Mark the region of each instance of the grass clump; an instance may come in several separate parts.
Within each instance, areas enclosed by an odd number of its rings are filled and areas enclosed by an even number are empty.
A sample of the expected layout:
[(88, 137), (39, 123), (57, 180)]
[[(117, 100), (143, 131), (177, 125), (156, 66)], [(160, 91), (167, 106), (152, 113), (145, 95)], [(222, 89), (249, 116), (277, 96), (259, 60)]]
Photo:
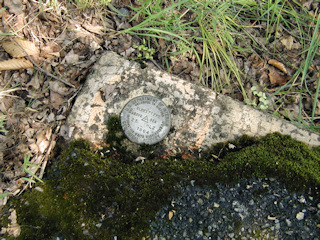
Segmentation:
[[(37, 170), (37, 169), (41, 168), (40, 166), (33, 164), (30, 163), (30, 159), (31, 155), (29, 152), (29, 154), (25, 154), (24, 159), (23, 168), (23, 172), (24, 172), (30, 175), (30, 178), (24, 177), (22, 177), (22, 179), (27, 181), (31, 183), (36, 183), (36, 182), (33, 178), (40, 182), (43, 182), (40, 178), (35, 175), (35, 173)], [(31, 169), (36, 169), (32, 171)]]
[[(140, 8), (133, 9), (137, 12), (132, 20), (141, 19), (145, 19), (130, 29), (123, 30), (122, 32), (140, 35), (152, 39), (157, 39), (159, 42), (164, 41), (168, 41), (168, 48), (174, 51), (167, 51), (168, 55), (164, 56), (164, 60), (167, 64), (169, 70), (169, 62), (178, 61), (178, 55), (187, 55), (191, 58), (195, 58), (200, 67), (200, 74), (199, 79), (201, 82), (203, 78), (207, 79), (206, 84), (217, 91), (221, 91), (224, 86), (230, 86), (231, 79), (231, 75), (238, 81), (242, 94), (246, 95), (241, 82), (241, 74), (239, 70), (236, 66), (232, 54), (235, 40), (236, 30), (232, 25), (234, 21), (230, 16), (236, 14), (235, 10), (231, 7), (233, 3), (230, 1), (223, 2), (219, 1), (194, 1), (186, 0), (173, 3), (165, 8), (163, 8), (162, 1), (143, 1)], [(160, 45), (156, 41), (155, 45)], [(225, 82), (220, 81), (223, 78)], [(222, 68), (222, 72), (218, 69)]]
[[(279, 134), (271, 134), (259, 140), (245, 136), (231, 143), (216, 146), (202, 159), (186, 160), (173, 157), (162, 159), (147, 160), (142, 163), (137, 163), (133, 161), (122, 161), (118, 158), (110, 156), (101, 157), (101, 155), (91, 151), (87, 142), (80, 140), (73, 143), (61, 155), (51, 167), (40, 191), (35, 188), (24, 193), (19, 197), (9, 203), (7, 207), (17, 209), (18, 223), (21, 227), (21, 236), (17, 239), (51, 239), (55, 237), (71, 239), (103, 239), (116, 237), (123, 239), (140, 239), (147, 236), (149, 224), (162, 205), (170, 202), (170, 198), (176, 194), (174, 185), (182, 180), (189, 181), (194, 180), (197, 185), (210, 185), (214, 187), (217, 182), (232, 183), (244, 178), (261, 177), (273, 177), (286, 183), (292, 190), (303, 191), (309, 188), (320, 186), (320, 155), (318, 150), (309, 150), (306, 145)], [(220, 162), (209, 161), (211, 156), (220, 152)], [(237, 147), (227, 148), (230, 144)]]
[[(271, 87), (269, 83), (262, 82), (258, 79), (252, 79), (245, 74), (249, 71), (242, 63), (247, 63), (249, 56), (257, 56), (251, 64), (261, 61), (267, 65), (268, 59), (277, 59), (290, 69), (289, 81), (285, 84), (266, 96), (263, 103), (259, 105), (260, 109), (278, 112), (286, 112), (286, 106), (290, 104), (292, 94), (298, 99), (299, 113), (292, 120), (300, 125), (305, 124), (314, 131), (318, 129), (317, 107), (318, 102), (320, 79), (314, 80), (315, 72), (311, 69), (317, 69), (315, 60), (319, 55), (320, 40), (318, 34), (319, 24), (319, 17), (316, 13), (312, 13), (302, 6), (301, 1), (272, 1), (268, 0), (260, 1), (201, 1), (189, 0), (165, 2), (160, 0), (154, 1), (149, 0), (141, 2), (141, 6), (132, 9), (137, 13), (131, 19), (132, 27), (119, 32), (140, 36), (152, 46), (156, 46), (153, 58), (158, 59), (169, 72), (181, 63), (182, 69), (178, 74), (182, 74), (184, 70), (199, 77), (199, 82), (219, 92), (223, 93), (232, 91), (234, 96), (240, 96), (236, 93), (240, 92), (243, 100), (247, 103), (252, 102), (248, 98), (249, 92), (244, 88), (249, 84), (252, 88), (259, 80), (259, 87), (263, 89)], [(312, 108), (305, 114), (304, 103), (310, 96), (313, 100)], [(187, 67), (181, 62), (191, 62), (196, 63), (198, 69)], [(291, 49), (284, 42), (289, 39), (298, 47)], [(312, 80), (319, 82), (314, 89), (311, 85)]]

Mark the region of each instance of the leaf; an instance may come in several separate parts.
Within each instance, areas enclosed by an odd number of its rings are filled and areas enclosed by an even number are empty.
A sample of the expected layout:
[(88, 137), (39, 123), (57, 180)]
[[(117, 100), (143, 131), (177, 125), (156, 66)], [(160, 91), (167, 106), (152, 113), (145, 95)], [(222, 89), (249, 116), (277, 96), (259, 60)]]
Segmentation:
[(13, 39), (2, 43), (2, 46), (8, 54), (10, 54), (12, 57), (17, 58), (24, 57), (28, 55), (35, 55), (39, 54), (39, 50), (35, 45), (34, 43), (27, 40), (23, 40), (19, 38), (15, 38)]
[(0, 13), (4, 12), (5, 10), (6, 12), (6, 8), (4, 7), (3, 7), (0, 9)]
[(253, 92), (257, 90), (257, 86), (252, 86), (251, 89)]
[(263, 104), (258, 107), (262, 110), (264, 110), (268, 109), (268, 106)]
[(100, 35), (104, 34), (103, 33), (103, 29), (105, 29), (101, 26), (97, 25), (93, 25), (89, 23), (85, 22), (87, 23), (82, 24), (82, 27), (86, 29), (87, 31)]
[(291, 36), (286, 37), (288, 38), (283, 38), (279, 41), (289, 50), (292, 50), (293, 46), (293, 42), (294, 38)]
[(43, 182), (43, 181), (32, 172), (30, 170), (26, 169), (25, 168), (25, 172), (29, 174), (29, 175), (33, 177), (40, 182), (44, 183)]
[(21, 179), (25, 180), (32, 183), (37, 183), (35, 181), (29, 178), (23, 177)]
[(42, 168), (39, 166), (34, 164), (28, 163), (27, 166), (29, 167)]
[[(290, 36), (286, 37), (284, 37), (279, 41), (289, 50), (298, 49), (302, 48), (301, 47), (300, 43), (296, 41), (297, 40), (294, 37)], [(295, 40), (296, 42), (295, 44)]]
[(28, 68), (33, 68), (33, 64), (28, 60), (24, 59), (9, 59), (11, 60), (1, 61), (0, 64), (0, 71), (7, 70), (16, 70)]
[(69, 52), (68, 53), (65, 57), (64, 56), (63, 62), (66, 61), (67, 63), (68, 64), (73, 65), (79, 63), (79, 58), (80, 56), (78, 54), (74, 53), (73, 49)]
[(21, 229), (17, 222), (17, 217), (16, 210), (12, 209), (10, 209), (8, 210), (11, 211), (10, 217), (9, 215), (8, 220), (10, 220), (10, 223), (8, 223), (8, 227), (2, 227), (1, 230), (1, 234), (3, 234), (7, 233), (7, 235), (12, 236), (15, 238), (19, 237), (20, 233), (21, 233)]
[(270, 59), (268, 62), (268, 64), (269, 64), (275, 67), (283, 72), (283, 73), (288, 74), (287, 70), (284, 64), (274, 59)]
[(277, 70), (273, 68), (271, 68), (269, 74), (268, 73), (269, 79), (272, 85), (284, 85), (291, 77), (287, 75), (282, 74)]
[(0, 199), (1, 199), (9, 195), (9, 193), (7, 192), (3, 193), (0, 194)]
[(168, 216), (169, 220), (171, 220), (174, 214), (173, 211), (169, 211), (169, 215)]
[(27, 153), (29, 154), (25, 154), (24, 157), (24, 164), (28, 164), (31, 157), (31, 153)]

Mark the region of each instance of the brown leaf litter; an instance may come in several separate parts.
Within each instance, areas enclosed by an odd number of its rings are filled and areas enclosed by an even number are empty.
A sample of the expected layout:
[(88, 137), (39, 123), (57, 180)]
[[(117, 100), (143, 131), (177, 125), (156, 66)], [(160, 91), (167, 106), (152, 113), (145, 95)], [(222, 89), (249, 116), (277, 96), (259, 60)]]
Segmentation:
[(291, 77), (287, 69), (284, 64), (274, 59), (270, 59), (268, 62), (269, 66), (270, 65), (274, 67), (270, 67), (268, 77), (269, 75), (269, 79), (272, 85), (282, 85), (286, 84), (288, 80), (290, 80)]
[[(0, 32), (17, 32), (14, 37), (7, 37), (0, 40), (4, 61), (0, 62), (0, 89), (1, 93), (0, 108), (0, 115), (5, 116), (5, 128), (7, 132), (0, 132), (0, 150), (1, 154), (0, 169), (0, 193), (11, 193), (2, 199), (2, 206), (6, 201), (9, 195), (15, 195), (31, 186), (30, 182), (23, 180), (22, 177), (31, 177), (22, 171), (23, 160), (27, 153), (31, 155), (30, 163), (42, 167), (28, 169), (41, 179), (45, 171), (46, 165), (52, 155), (60, 127), (65, 119), (72, 104), (71, 102), (93, 64), (101, 53), (105, 34), (101, 18), (98, 13), (90, 10), (84, 11), (85, 19), (81, 17), (77, 9), (70, 5), (68, 10), (62, 6), (58, 9), (51, 8), (43, 4), (44, 9), (40, 9), (38, 2), (16, 0), (3, 2), (9, 8), (0, 14)], [(27, 70), (9, 71), (28, 68)], [(0, 2), (0, 8), (4, 7)], [(6, 230), (11, 232), (12, 228)]]

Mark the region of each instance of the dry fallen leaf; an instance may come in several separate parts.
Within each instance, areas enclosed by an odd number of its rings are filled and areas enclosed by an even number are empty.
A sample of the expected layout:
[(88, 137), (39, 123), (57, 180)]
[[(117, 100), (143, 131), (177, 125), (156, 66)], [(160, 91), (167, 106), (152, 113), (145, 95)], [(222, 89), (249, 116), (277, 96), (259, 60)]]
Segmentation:
[(101, 26), (97, 25), (93, 25), (89, 23), (85, 22), (87, 23), (82, 24), (82, 27), (88, 31), (94, 33), (99, 34), (97, 35), (102, 35), (103, 33), (103, 29), (105, 29)]
[(166, 44), (164, 40), (160, 38), (158, 40), (159, 46), (160, 44), (161, 49), (165, 49), (166, 48)]
[(23, 40), (19, 38), (16, 38), (9, 41), (2, 43), (2, 46), (6, 52), (12, 56), (12, 57), (17, 58), (24, 57), (28, 55), (35, 55), (39, 54), (39, 50), (35, 45), (35, 44), (27, 40)]
[(284, 74), (273, 68), (272, 67), (269, 71), (269, 75), (268, 73), (269, 79), (272, 85), (284, 85), (291, 77), (288, 75)]
[(24, 1), (20, 0), (4, 0), (4, 6), (5, 6), (9, 8), (9, 12), (15, 14), (15, 15), (19, 15), (23, 13), (23, 9), (22, 7), (23, 3), (22, 2)]
[(286, 37), (281, 38), (280, 42), (289, 50), (298, 49), (302, 48), (301, 47), (301, 44), (298, 42), (296, 42), (294, 37), (290, 36)]
[(283, 45), (289, 50), (291, 50), (293, 47), (293, 43), (294, 45), (293, 40), (295, 39), (291, 36), (286, 37), (288, 38), (283, 38), (280, 40)]
[(12, 209), (10, 209), (11, 213), (9, 217), (7, 218), (9, 219), (11, 223), (10, 224), (9, 223), (7, 229), (6, 227), (2, 227), (0, 234), (4, 234), (6, 233), (10, 236), (14, 236), (12, 237), (16, 238), (20, 235), (21, 231), (21, 229), (17, 222), (17, 217), (16, 210)]
[(169, 220), (171, 220), (174, 214), (173, 211), (169, 211), (169, 217), (168, 215)]
[(268, 64), (269, 64), (275, 67), (283, 72), (283, 73), (288, 74), (287, 70), (284, 64), (274, 59), (270, 59), (268, 62)]
[(69, 90), (63, 83), (56, 81), (52, 81), (50, 82), (49, 83), (49, 87), (50, 91), (53, 91), (63, 96), (67, 96), (69, 94)]
[(50, 91), (50, 103), (51, 103), (53, 108), (57, 110), (60, 109), (61, 106), (65, 103), (67, 99), (65, 98), (61, 95), (60, 94), (53, 91)]
[(36, 143), (40, 152), (43, 154), (48, 147), (50, 142), (51, 133), (50, 129), (45, 129), (47, 130), (38, 131), (37, 135), (36, 136)]
[(56, 57), (60, 57), (60, 52), (61, 48), (59, 46), (52, 42), (48, 42), (46, 46), (41, 47), (41, 51), (40, 56), (46, 58), (54, 59)]
[(62, 63), (66, 63), (65, 62), (70, 65), (75, 64), (79, 62), (79, 55), (74, 53), (73, 48), (65, 57), (62, 62)]
[(0, 71), (7, 70), (16, 70), (28, 68), (33, 68), (33, 64), (28, 60), (24, 59), (9, 59), (11, 60), (1, 61), (0, 64)]

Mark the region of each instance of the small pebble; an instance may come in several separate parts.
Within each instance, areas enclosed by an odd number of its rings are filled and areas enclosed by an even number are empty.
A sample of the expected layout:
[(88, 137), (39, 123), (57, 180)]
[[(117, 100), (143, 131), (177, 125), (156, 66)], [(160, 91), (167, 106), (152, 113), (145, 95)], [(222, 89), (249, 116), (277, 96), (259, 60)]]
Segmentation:
[(231, 238), (232, 238), (236, 235), (234, 233), (230, 233), (227, 235)]
[(291, 227), (292, 226), (292, 222), (288, 219), (285, 220), (288, 227)]
[(286, 231), (285, 233), (290, 236), (293, 234), (293, 231)]
[(120, 8), (119, 10), (120, 14), (118, 16), (120, 20), (122, 20), (129, 17), (130, 15), (129, 10), (126, 8)]
[(97, 226), (95, 227), (100, 228), (102, 225), (102, 223), (99, 223), (95, 225)]
[(304, 218), (304, 213), (303, 212), (299, 212), (296, 214), (296, 218), (299, 220), (303, 220)]
[[(253, 239), (252, 236), (258, 234), (264, 239), (280, 240), (279, 235), (285, 238), (310, 239), (320, 239), (316, 237), (320, 235), (320, 224), (317, 220), (320, 215), (320, 205), (311, 200), (307, 193), (303, 195), (294, 193), (286, 189), (284, 185), (276, 180), (270, 181), (264, 179), (244, 180), (234, 185), (229, 185), (217, 184), (215, 189), (204, 186), (192, 186), (190, 181), (186, 182), (181, 182), (181, 188), (179, 188), (181, 195), (171, 200), (174, 201), (174, 208), (181, 216), (178, 221), (171, 221), (161, 218), (162, 213), (168, 214), (172, 206), (163, 207), (157, 215), (155, 225), (151, 220), (151, 229), (149, 233), (150, 238), (145, 240), (160, 240), (159, 236), (163, 236), (167, 239), (221, 239)], [(314, 222), (317, 224), (308, 224)]]
[(40, 192), (43, 192), (43, 188), (39, 187), (35, 187), (35, 191), (36, 190)]

